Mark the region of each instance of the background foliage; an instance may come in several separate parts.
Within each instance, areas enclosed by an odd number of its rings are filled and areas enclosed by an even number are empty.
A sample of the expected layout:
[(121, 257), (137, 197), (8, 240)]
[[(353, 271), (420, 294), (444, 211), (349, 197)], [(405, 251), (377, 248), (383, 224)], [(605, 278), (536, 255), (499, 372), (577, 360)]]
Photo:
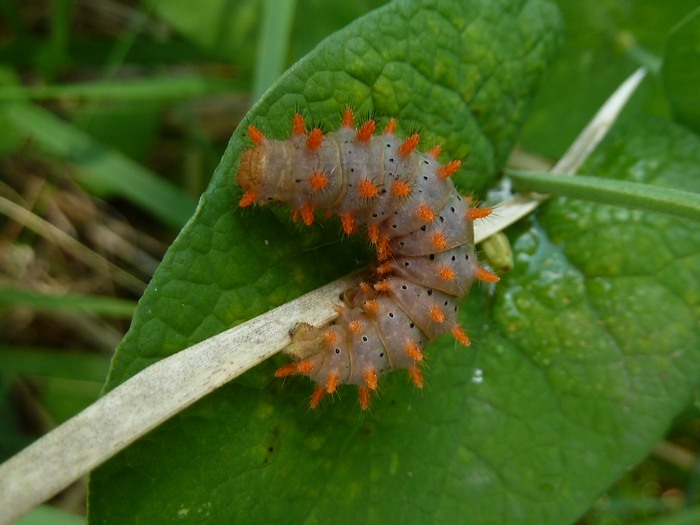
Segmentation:
[[(300, 380), (281, 385), (269, 378), (276, 363), (265, 364), (174, 419), (98, 471), (91, 486), (92, 516), (116, 521), (238, 518), (256, 522), (284, 515), (312, 522), (334, 515), (348, 522), (381, 521), (404, 514), (428, 522), (460, 521), (467, 511), (477, 523), (571, 523), (588, 507), (585, 523), (627, 523), (673, 513), (674, 523), (697, 522), (697, 410), (690, 403), (698, 377), (698, 236), (693, 225), (662, 217), (559, 198), (509, 232), (517, 263), (496, 290), (475, 290), (463, 316), (476, 342), (467, 353), (446, 339), (432, 346), (427, 390), (417, 394), (398, 373), (388, 377), (370, 415), (361, 415), (350, 392), (310, 414), (304, 407), (309, 385)], [(263, 41), (288, 64), (306, 55), (319, 40), (377, 5), (357, 2), (329, 10), (326, 2), (300, 1), (287, 23), (289, 42), (265, 42), (265, 12), (258, 3), (221, 1), (205, 2), (194, 12), (188, 2), (145, 2), (141, 5), (108, 2), (3, 3), (0, 99), (3, 225), (1, 302), (4, 343), (0, 352), (3, 424), (0, 445), (6, 457), (95, 398), (110, 355), (164, 248), (185, 222), (223, 153), (223, 160), (194, 221), (182, 233), (143, 300), (129, 336), (120, 347), (110, 379), (112, 385), (157, 359), (360, 265), (363, 243), (339, 244), (334, 226), (303, 232), (290, 224), (285, 213), (233, 211), (237, 190), (226, 178), (245, 142), (239, 130), (224, 153), (225, 143), (249, 105), (248, 92), (271, 62), (249, 44)], [(310, 117), (332, 123), (339, 106), (352, 101), (362, 110), (399, 116), (406, 132), (420, 124), (428, 142), (440, 139), (453, 155), (469, 157), (462, 188), (486, 187), (509, 153), (529, 92), (561, 29), (551, 3), (505, 2), (446, 2), (412, 19), (408, 2), (389, 7), (408, 25), (399, 30), (368, 18), (356, 28), (358, 40), (376, 45), (356, 48), (336, 37), (280, 84), (247, 116), (275, 136), (285, 136), (291, 110), (304, 107)], [(543, 77), (519, 142), (529, 150), (556, 159), (617, 84), (642, 63), (655, 72), (633, 100), (618, 129), (582, 171), (698, 191), (697, 82), (696, 16), (687, 20), (694, 2), (561, 2), (565, 42)], [(397, 60), (403, 30), (434, 30), (441, 49), (447, 13), (478, 21), (463, 30), (471, 56), (462, 78), (495, 78), (475, 94), (438, 67), (428, 71), (418, 46), (407, 69)], [(367, 79), (352, 70), (351, 51), (361, 57), (382, 50), (383, 75)], [(630, 472), (601, 498), (596, 497), (642, 459), (680, 413), (655, 457)], [(208, 275), (216, 268), (216, 282), (169, 278)], [(414, 71), (415, 94), (407, 94), (404, 75)], [(508, 68), (488, 58), (517, 55)], [(444, 59), (429, 66), (448, 63), (455, 52), (447, 45)], [(426, 78), (440, 78), (437, 96)], [(463, 114), (450, 96), (472, 108)]]

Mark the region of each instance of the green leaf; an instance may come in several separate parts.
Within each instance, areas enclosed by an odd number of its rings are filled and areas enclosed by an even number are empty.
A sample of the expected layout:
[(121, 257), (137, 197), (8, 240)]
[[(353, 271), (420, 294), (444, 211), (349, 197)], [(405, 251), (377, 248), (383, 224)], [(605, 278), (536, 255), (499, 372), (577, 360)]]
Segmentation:
[(700, 93), (700, 7), (678, 25), (670, 34), (667, 40), (664, 52), (664, 61), (662, 71), (662, 81), (674, 115), (677, 120), (700, 133), (700, 102), (698, 93)]
[[(698, 6), (697, 0), (678, 0), (663, 3), (656, 0), (637, 0), (630, 2), (615, 0), (559, 0), (567, 32), (562, 50), (543, 78), (542, 87), (536, 98), (521, 141), (526, 148), (554, 158), (559, 157), (571, 143), (596, 110), (625, 78), (641, 65), (655, 72), (658, 68), (665, 38), (670, 30)], [(668, 110), (663, 94), (656, 83), (646, 82), (630, 105), (637, 108), (643, 107), (658, 114), (666, 114)]]
[[(381, 386), (381, 396), (369, 414), (361, 415), (353, 391), (312, 413), (306, 409), (311, 386), (305, 381), (282, 382), (271, 377), (276, 363), (267, 363), (203, 400), (123, 452), (93, 474), (90, 491), (91, 521), (178, 522), (185, 518), (196, 521), (264, 523), (286, 521), (384, 522), (388, 519), (458, 521), (482, 498), (486, 515), (500, 516), (504, 495), (501, 474), (493, 471), (489, 457), (477, 455), (471, 441), (476, 438), (503, 454), (500, 426), (474, 433), (469, 405), (484, 385), (469, 379), (481, 361), (481, 344), (467, 353), (446, 339), (433, 346), (426, 393), (415, 392), (403, 374), (391, 374)], [(279, 80), (246, 119), (274, 137), (288, 137), (293, 111), (300, 108), (311, 121), (337, 127), (343, 109), (350, 103), (359, 113), (398, 117), (405, 133), (420, 126), (426, 148), (439, 140), (452, 155), (469, 156), (468, 168), (458, 181), (465, 189), (484, 188), (500, 169), (515, 140), (528, 100), (559, 36), (559, 17), (551, 3), (542, 0), (492, 1), (392, 2), (329, 38)], [(109, 390), (151, 363), (345, 273), (366, 261), (363, 242), (339, 243), (339, 226), (332, 222), (303, 232), (291, 225), (286, 212), (275, 215), (271, 209), (237, 210), (240, 193), (233, 178), (240, 153), (250, 145), (243, 125), (235, 133), (196, 214), (172, 246), (137, 309), (130, 331), (118, 349), (107, 386)], [(491, 299), (479, 290), (464, 315), (477, 340), (485, 339), (483, 310)], [(542, 393), (535, 389), (518, 401), (538, 408)], [(511, 352), (503, 361), (518, 367), (529, 360)], [(509, 430), (517, 429), (519, 421), (504, 419)], [(489, 355), (499, 356), (498, 346), (488, 345)], [(520, 442), (504, 434), (512, 446)]]

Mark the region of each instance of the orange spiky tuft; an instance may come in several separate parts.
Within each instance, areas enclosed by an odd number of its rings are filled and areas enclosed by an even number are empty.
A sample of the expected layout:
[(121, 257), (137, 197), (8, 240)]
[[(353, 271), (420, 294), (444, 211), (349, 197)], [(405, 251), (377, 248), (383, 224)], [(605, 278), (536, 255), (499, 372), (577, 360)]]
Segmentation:
[(306, 226), (311, 226), (314, 221), (314, 209), (312, 203), (307, 203), (302, 206), (300, 211), (303, 222)]
[(479, 208), (469, 208), (466, 213), (466, 215), (469, 220), (473, 220), (482, 219), (488, 216), (493, 212), (492, 208), (484, 207)]
[(457, 171), (458, 171), (461, 166), (461, 160), (453, 160), (447, 164), (442, 166), (437, 170), (436, 174), (439, 179), (444, 180), (448, 178), (452, 175)]
[(387, 124), (383, 132), (384, 135), (392, 135), (396, 132), (397, 123), (396, 119), (392, 118), (387, 122)]
[(337, 334), (332, 330), (326, 330), (323, 332), (323, 336), (324, 340), (330, 344), (334, 344), (337, 340)]
[(314, 128), (309, 134), (306, 141), (307, 147), (310, 150), (317, 150), (321, 147), (323, 140), (323, 131), (319, 128)]
[(364, 179), (359, 182), (358, 190), (361, 196), (367, 198), (374, 198), (378, 195), (379, 191), (377, 186), (371, 181), (367, 179)]
[(406, 354), (412, 359), (417, 362), (423, 361), (423, 354), (420, 349), (417, 343), (411, 341), (406, 348)]
[(399, 180), (395, 180), (392, 185), (392, 193), (397, 196), (403, 197), (407, 197), (411, 192), (411, 188), (406, 182)]
[(388, 281), (387, 280), (383, 280), (378, 282), (374, 285), (375, 290), (381, 292), (386, 292), (390, 291), (390, 286)]
[(420, 140), (420, 134), (415, 133), (407, 138), (402, 144), (399, 148), (399, 152), (405, 157), (411, 154), (416, 148)]
[(477, 266), (475, 273), (475, 277), (479, 280), (492, 283), (498, 282), (500, 279), (496, 274), (482, 267)]
[(451, 331), (453, 335), (458, 342), (464, 346), (470, 346), (471, 343), (469, 338), (465, 331), (461, 325), (457, 324)]
[(373, 244), (377, 244), (379, 237), (379, 223), (370, 223), (367, 227), (367, 232), (369, 240)]
[(325, 387), (326, 392), (330, 394), (334, 392), (339, 384), (340, 378), (337, 373), (330, 373), (327, 378)]
[(355, 117), (353, 112), (351, 108), (347, 108), (344, 113), (342, 121), (342, 126), (346, 128), (354, 128), (354, 119)]
[(367, 300), (363, 305), (363, 310), (369, 314), (374, 315), (379, 311), (379, 306), (376, 300)]
[(363, 281), (361, 281), (358, 286), (359, 287), (361, 292), (366, 293), (370, 292), (372, 290), (371, 286), (367, 283)]
[(348, 328), (351, 333), (355, 334), (359, 334), (362, 330), (362, 325), (361, 321), (357, 320), (353, 320), (348, 324)]
[(430, 309), (429, 313), (432, 320), (437, 323), (441, 324), (445, 322), (446, 318), (444, 311), (438, 305), (433, 305)]
[(429, 149), (428, 155), (434, 158), (435, 159), (437, 159), (442, 149), (440, 145), (435, 145), (430, 151)]
[(265, 138), (262, 132), (259, 131), (256, 127), (252, 125), (248, 127), (248, 133), (251, 139), (255, 146), (261, 146)]
[(306, 133), (306, 128), (303, 117), (298, 113), (294, 115), (293, 121), (293, 125), (292, 130), (294, 135), (301, 136)]
[(385, 260), (389, 258), (391, 254), (390, 245), (390, 240), (388, 236), (384, 235), (379, 240), (377, 244), (377, 251), (378, 259), (381, 261)]
[(301, 215), (300, 210), (294, 209), (290, 211), (292, 211), (292, 219), (295, 223), (299, 221)]
[(242, 197), (239, 202), (239, 206), (242, 207), (247, 207), (255, 203), (256, 199), (256, 194), (253, 190), (249, 190), (245, 192), (245, 193)]
[(357, 133), (357, 141), (361, 143), (368, 143), (375, 131), (376, 126), (375, 121), (370, 119), (363, 124), (360, 128)]
[(317, 408), (323, 398), (327, 394), (325, 386), (317, 385), (315, 388), (310, 401), (310, 407), (313, 409)]
[(389, 262), (377, 266), (376, 271), (377, 274), (381, 275), (392, 272), (394, 267), (393, 268), (393, 263)]
[(329, 178), (324, 172), (316, 171), (310, 176), (309, 180), (309, 184), (312, 190), (319, 191), (327, 187), (329, 183)]
[(435, 218), (435, 213), (427, 204), (423, 203), (418, 207), (417, 214), (422, 220), (428, 223), (433, 221)]
[(423, 388), (424, 384), (422, 373), (420, 367), (421, 366), (417, 363), (412, 367), (408, 369), (409, 374), (413, 382), (417, 388)]
[(359, 403), (362, 409), (366, 410), (369, 408), (371, 392), (367, 386), (358, 386)]
[(314, 367), (313, 362), (309, 360), (305, 360), (307, 361), (294, 362), (281, 367), (275, 371), (275, 376), (279, 378), (286, 377), (294, 375), (301, 375), (306, 374), (312, 371)]
[(333, 305), (333, 309), (338, 315), (342, 315), (345, 313), (346, 309), (344, 306), (340, 305), (335, 305), (334, 307)]
[(433, 245), (440, 250), (445, 250), (448, 246), (447, 240), (445, 234), (438, 232), (433, 235), (432, 240)]
[(451, 267), (444, 265), (443, 265), (438, 272), (441, 279), (448, 281), (453, 281), (456, 277), (456, 273)]
[(354, 233), (356, 227), (355, 224), (355, 218), (353, 212), (348, 212), (341, 215), (341, 222), (344, 232), (349, 235)]
[(366, 386), (371, 390), (376, 390), (378, 385), (378, 375), (376, 369), (369, 369), (364, 372), (363, 376)]

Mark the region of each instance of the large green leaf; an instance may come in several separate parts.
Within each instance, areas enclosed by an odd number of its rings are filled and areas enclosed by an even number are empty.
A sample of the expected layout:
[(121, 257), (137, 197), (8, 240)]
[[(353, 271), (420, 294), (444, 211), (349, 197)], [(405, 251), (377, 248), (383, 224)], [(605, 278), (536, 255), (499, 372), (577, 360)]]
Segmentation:
[[(476, 341), (471, 351), (456, 348), (448, 338), (433, 344), (425, 394), (417, 393), (402, 374), (389, 375), (370, 413), (361, 415), (354, 393), (310, 413), (306, 408), (311, 385), (302, 380), (282, 384), (271, 377), (275, 364), (267, 364), (211, 395), (124, 451), (92, 475), (89, 512), (93, 522), (266, 522), (287, 521), (384, 522), (391, 518), (454, 523), (480, 506), (482, 521), (501, 518), (506, 504), (531, 517), (539, 502), (529, 495), (543, 489), (541, 482), (528, 489), (536, 470), (525, 454), (510, 458), (529, 431), (547, 423), (538, 413), (553, 403), (538, 383), (519, 380), (518, 369), (538, 370), (522, 353), (508, 351), (507, 340), (485, 330), (492, 297), (478, 289), (463, 316)], [(420, 125), (426, 145), (439, 140), (454, 156), (468, 156), (468, 167), (457, 181), (465, 188), (483, 189), (503, 164), (521, 124), (525, 108), (560, 32), (557, 10), (546, 0), (488, 2), (454, 1), (394, 2), (335, 34), (288, 72), (250, 113), (249, 120), (274, 137), (288, 136), (292, 112), (300, 107), (311, 120), (337, 126), (342, 109), (350, 103), (361, 113), (397, 116), (406, 132)], [(112, 388), (154, 361), (212, 335), (358, 266), (358, 244), (337, 243), (339, 226), (332, 222), (305, 232), (270, 210), (241, 211), (235, 207), (240, 193), (232, 177), (240, 154), (249, 145), (243, 126), (237, 130), (195, 215), (174, 243), (140, 303), (130, 331), (117, 351), (107, 387)], [(517, 413), (502, 412), (479, 396), (509, 396), (509, 388), (518, 388)], [(502, 368), (499, 382), (476, 372), (488, 364)], [(511, 465), (512, 472), (505, 476), (497, 462)], [(485, 409), (486, 420), (472, 419)], [(520, 491), (509, 495), (510, 482)]]

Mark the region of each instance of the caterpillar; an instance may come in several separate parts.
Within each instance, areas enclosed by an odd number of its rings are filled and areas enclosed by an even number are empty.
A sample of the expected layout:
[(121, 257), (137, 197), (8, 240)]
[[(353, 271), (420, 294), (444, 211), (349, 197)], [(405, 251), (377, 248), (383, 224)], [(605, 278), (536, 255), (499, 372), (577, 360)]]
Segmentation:
[(439, 145), (425, 154), (417, 150), (421, 135), (414, 133), (404, 140), (395, 135), (396, 119), (389, 120), (382, 134), (375, 134), (376, 123), (371, 118), (356, 128), (354, 111), (346, 109), (339, 130), (324, 134), (320, 127), (308, 130), (301, 114), (294, 115), (291, 136), (286, 140), (271, 140), (253, 125), (247, 128), (253, 147), (243, 152), (236, 178), (244, 192), (239, 207), (275, 202), (290, 205), (294, 219), (308, 226), (313, 224), (318, 209), (339, 217), (344, 233), (353, 234), (363, 227), (377, 255), (370, 278), (342, 294), (342, 305), (335, 308), (338, 316), (328, 327), (316, 327), (300, 322), (291, 332), (292, 342), (284, 351), (294, 360), (276, 371), (277, 378), (304, 374), (316, 383), (309, 406), (316, 408), (325, 395), (334, 393), (341, 383), (357, 385), (361, 409), (368, 409), (372, 392), (377, 389), (379, 376), (394, 369), (406, 369), (417, 388), (424, 387), (421, 369), (426, 343), (449, 331), (460, 344), (470, 346), (470, 340), (457, 318), (459, 308), (474, 279), (492, 282), (500, 280), (495, 274), (478, 265), (474, 243), (473, 221), (490, 215), (491, 208), (472, 206), (471, 200), (458, 193), (450, 177), (460, 169), (461, 161), (455, 160), (443, 165), (437, 160), (440, 150)]

